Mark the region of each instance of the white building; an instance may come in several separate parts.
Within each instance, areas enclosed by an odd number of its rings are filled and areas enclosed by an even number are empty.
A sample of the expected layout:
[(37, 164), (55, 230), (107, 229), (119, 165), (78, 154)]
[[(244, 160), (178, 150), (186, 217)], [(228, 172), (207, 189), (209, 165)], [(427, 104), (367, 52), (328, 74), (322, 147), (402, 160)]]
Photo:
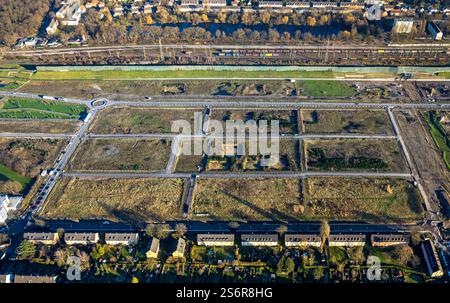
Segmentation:
[(6, 220), (8, 216), (8, 212), (11, 211), (18, 210), (23, 200), (23, 197), (19, 196), (15, 196), (1, 195), (0, 198), (0, 223), (5, 223)]
[(438, 40), (442, 40), (443, 38), (443, 33), (440, 29), (433, 21), (429, 22), (427, 28), (428, 30), (431, 34), (433, 38), (433, 39)]
[(47, 34), (51, 35), (55, 34), (58, 28), (59, 22), (56, 18), (53, 18), (50, 23), (47, 27), (46, 30)]
[(241, 237), (241, 242), (242, 246), (277, 246), (278, 244), (278, 235), (276, 234), (242, 234)]

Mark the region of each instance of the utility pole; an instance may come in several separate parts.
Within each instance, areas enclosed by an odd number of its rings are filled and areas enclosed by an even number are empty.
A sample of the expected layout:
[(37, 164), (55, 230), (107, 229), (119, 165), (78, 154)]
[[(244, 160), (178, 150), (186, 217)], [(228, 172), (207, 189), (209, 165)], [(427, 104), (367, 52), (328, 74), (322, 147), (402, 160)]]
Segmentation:
[(160, 54), (160, 58), (161, 62), (163, 61), (164, 57), (162, 45), (161, 40), (161, 38), (159, 38), (159, 44)]

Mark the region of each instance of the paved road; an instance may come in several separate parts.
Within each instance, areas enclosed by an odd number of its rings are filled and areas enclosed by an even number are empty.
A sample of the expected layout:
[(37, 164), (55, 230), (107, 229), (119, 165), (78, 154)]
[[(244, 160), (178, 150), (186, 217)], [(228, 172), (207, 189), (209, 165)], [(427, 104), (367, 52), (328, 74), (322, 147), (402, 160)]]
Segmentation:
[(2, 132), (1, 134), (0, 132), (0, 137), (7, 138), (40, 138), (44, 139), (61, 138), (69, 138), (73, 136), (73, 134), (69, 134), (61, 133), (57, 134), (49, 133), (20, 133)]
[[(31, 93), (6, 91), (0, 91), (0, 96), (9, 96), (26, 98), (37, 99), (45, 99), (40, 95)], [(53, 98), (53, 100), (52, 101), (68, 103), (75, 103), (85, 105), (89, 107), (91, 107), (91, 100), (85, 100), (73, 98), (68, 98), (57, 96), (47, 96)]]
[[(288, 102), (284, 101), (262, 102), (254, 101), (229, 101), (228, 98), (226, 102), (216, 98), (212, 97), (210, 101), (205, 100), (199, 101), (196, 99), (191, 100), (187, 97), (183, 97), (180, 101), (133, 101), (107, 100), (104, 98), (88, 100), (65, 98), (54, 96), (49, 96), (60, 99), (53, 101), (61, 102), (76, 103), (85, 105), (92, 109), (94, 101), (104, 101), (105, 105), (94, 107), (98, 110), (108, 106), (127, 106), (150, 107), (168, 107), (190, 108), (209, 107), (213, 106), (215, 107), (230, 108), (234, 107), (239, 108), (246, 107), (255, 108), (262, 108), (266, 107), (271, 108), (277, 107), (282, 108), (371, 108), (380, 109), (387, 108), (418, 109), (428, 109), (433, 110), (446, 109), (450, 109), (450, 104), (424, 103), (368, 103), (352, 102), (300, 101), (292, 101)], [(5, 92), (0, 91), (0, 95), (7, 96), (25, 97), (35, 99), (42, 99), (41, 95), (27, 93)], [(234, 98), (240, 100), (239, 95)], [(273, 97), (273, 100), (277, 100), (277, 97)]]
[[(230, 232), (245, 233), (252, 232), (256, 233), (269, 232), (275, 232), (281, 223), (277, 222), (267, 222), (241, 223), (239, 227), (235, 230), (230, 228), (228, 222), (211, 222), (170, 221), (160, 224), (168, 224), (174, 232), (176, 224), (181, 223), (186, 224), (188, 232), (196, 233), (203, 232)], [(77, 222), (66, 220), (53, 220), (46, 222), (45, 228), (33, 227), (33, 231), (41, 229), (46, 230), (55, 231), (59, 228), (63, 228), (66, 232), (70, 231), (85, 232), (93, 231), (100, 232), (118, 232), (137, 231), (136, 227), (130, 224), (113, 222), (104, 220), (81, 220)], [(330, 222), (331, 233), (372, 233), (407, 232), (419, 226), (412, 224), (369, 224), (361, 222)], [(320, 229), (320, 222), (313, 221), (311, 222), (299, 222), (286, 224), (288, 228), (288, 233), (302, 232), (305, 233), (317, 233)], [(138, 226), (142, 228), (145, 226)]]
[[(271, 172), (253, 172), (251, 173), (201, 173), (197, 174), (197, 178), (295, 178), (318, 177), (324, 176), (345, 177), (388, 177), (411, 178), (411, 173), (380, 172)], [(106, 172), (90, 173), (68, 172), (64, 172), (63, 175), (67, 177), (94, 178), (188, 178), (192, 175), (189, 173), (169, 173), (165, 172), (147, 173), (112, 173)]]
[[(153, 134), (88, 134), (87, 136), (88, 138), (97, 139), (120, 138), (121, 139), (147, 139), (170, 138), (179, 138), (183, 139), (196, 138), (220, 138), (224, 136), (218, 135), (207, 135), (203, 134), (199, 135), (186, 135), (166, 133), (155, 133)], [(379, 140), (388, 139), (386, 140), (396, 139), (397, 137), (393, 135), (369, 134), (365, 135), (359, 134), (350, 134), (302, 134), (300, 135), (282, 134), (278, 137), (281, 139), (381, 139)], [(253, 138), (259, 138), (256, 136), (233, 136), (238, 139)], [(1, 132), (0, 135), (1, 138)]]

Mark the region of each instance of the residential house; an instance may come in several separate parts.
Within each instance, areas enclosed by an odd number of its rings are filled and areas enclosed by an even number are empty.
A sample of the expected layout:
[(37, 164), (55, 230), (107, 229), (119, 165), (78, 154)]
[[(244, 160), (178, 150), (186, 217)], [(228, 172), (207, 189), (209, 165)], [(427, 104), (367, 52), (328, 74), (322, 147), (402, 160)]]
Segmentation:
[(149, 248), (147, 252), (146, 253), (147, 258), (157, 258), (158, 256), (160, 245), (160, 240), (154, 237), (153, 237)]
[(392, 30), (393, 33), (399, 34), (403, 34), (410, 33), (412, 30), (414, 22), (412, 19), (396, 19), (395, 21), (394, 19), (394, 24)]
[(258, 6), (260, 8), (279, 8), (283, 7), (283, 1), (277, 0), (260, 0)]
[(147, 3), (145, 5), (144, 3), (143, 14), (146, 14), (147, 15), (152, 13), (152, 8), (153, 6), (151, 4)]
[(186, 240), (180, 237), (177, 242), (177, 245), (175, 250), (172, 254), (172, 256), (176, 258), (180, 258), (184, 257), (186, 246)]
[(444, 276), (443, 275), (443, 269), (436, 249), (433, 242), (429, 239), (424, 240), (421, 245), (422, 250), (426, 263), (429, 275), (432, 277), (436, 277), (436, 278)]
[(344, 246), (342, 247), (350, 246), (348, 247), (355, 246), (364, 246), (366, 242), (366, 235), (362, 234), (334, 234), (330, 235), (328, 240), (329, 242), (329, 246)]
[(207, 246), (233, 246), (234, 244), (234, 234), (198, 234), (197, 237), (197, 243), (198, 245)]
[(430, 33), (432, 36), (434, 40), (442, 40), (443, 38), (443, 33), (439, 27), (437, 26), (435, 22), (431, 21), (428, 24), (427, 28)]
[(115, 245), (134, 245), (138, 243), (139, 238), (139, 234), (137, 233), (105, 233), (105, 242), (106, 244)]
[(320, 247), (322, 242), (321, 239), (320, 235), (312, 234), (286, 234), (285, 237), (285, 245), (288, 247)]
[(114, 12), (113, 13), (114, 17), (122, 16), (123, 14), (123, 9), (122, 5), (118, 5), (120, 4), (116, 5), (114, 8)]
[(14, 275), (14, 283), (56, 283), (56, 276), (52, 276), (34, 275)]
[(372, 246), (379, 247), (395, 246), (400, 245), (408, 245), (410, 241), (410, 235), (406, 234), (372, 234), (370, 238)]
[(312, 7), (317, 8), (336, 8), (338, 7), (338, 3), (334, 1), (315, 1), (313, 0), (312, 3)]
[(242, 234), (241, 237), (241, 242), (242, 246), (277, 246), (278, 244), (278, 235), (276, 234)]
[(97, 233), (79, 233), (73, 232), (75, 233), (65, 233), (64, 237), (64, 241), (69, 245), (80, 244), (94, 244), (98, 242), (99, 238), (99, 234)]
[(211, 7), (212, 8), (223, 7), (227, 6), (227, 1), (225, 0), (203, 0), (203, 6)]
[(47, 26), (46, 31), (48, 35), (52, 35), (55, 34), (58, 29), (59, 23), (59, 22), (56, 18), (52, 18), (52, 19), (49, 25)]
[(286, 7), (291, 8), (310, 8), (311, 5), (309, 0), (308, 1), (304, 0), (289, 0), (287, 1), (286, 2)]
[(5, 274), (3, 275), (4, 274), (0, 275), (0, 284), (4, 284), (13, 283), (13, 280), (14, 278), (12, 274)]
[(31, 242), (37, 244), (53, 245), (56, 244), (59, 239), (58, 233), (54, 232), (27, 232), (23, 234), (23, 239)]
[(138, 6), (134, 4), (132, 5), (131, 6), (131, 14), (136, 15), (140, 14), (139, 6)]
[(195, 6), (199, 5), (199, 0), (180, 0), (180, 5), (185, 6)]

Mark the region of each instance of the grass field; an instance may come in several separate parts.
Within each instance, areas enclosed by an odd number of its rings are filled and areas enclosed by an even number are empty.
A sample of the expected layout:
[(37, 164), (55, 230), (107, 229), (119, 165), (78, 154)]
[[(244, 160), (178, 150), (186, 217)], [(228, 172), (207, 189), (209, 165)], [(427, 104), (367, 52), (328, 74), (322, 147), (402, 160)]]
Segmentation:
[(450, 142), (448, 136), (438, 120), (437, 121), (436, 113), (432, 112), (422, 114), (428, 125), (431, 134), (435, 143), (441, 152), (446, 165), (448, 170), (450, 170)]
[(306, 80), (304, 81), (300, 81), (299, 84), (300, 94), (304, 96), (319, 96), (340, 97), (348, 97), (352, 95), (356, 90), (346, 83), (337, 81), (312, 81)]
[(450, 79), (450, 72), (441, 72), (443, 73), (439, 73), (438, 76), (440, 76), (446, 79)]
[(197, 182), (197, 188), (194, 197), (194, 201), (191, 207), (191, 218), (194, 220), (217, 220), (250, 221), (262, 220), (267, 221), (290, 221), (296, 219), (295, 205), (299, 205), (300, 201), (300, 181), (297, 179), (203, 179), (199, 178)]
[(145, 140), (139, 139), (92, 139), (85, 142), (78, 148), (69, 165), (69, 169), (77, 171), (87, 171), (91, 170), (100, 171), (159, 171), (165, 168), (170, 153), (171, 141), (164, 139)]
[(50, 168), (62, 149), (66, 141), (61, 139), (20, 139), (0, 138), (0, 163), (12, 170), (23, 176), (34, 177), (38, 175), (42, 169), (46, 169)]
[(36, 80), (28, 81), (24, 86), (20, 88), (20, 91), (38, 94), (62, 96), (88, 99), (103, 96), (113, 99), (117, 98), (122, 100), (128, 98), (132, 99), (138, 96), (150, 96), (163, 95), (170, 96), (177, 95), (181, 96), (196, 95), (213, 95), (221, 96), (225, 95), (246, 96), (265, 96), (270, 95), (281, 96), (292, 95), (296, 85), (284, 79), (274, 80), (241, 80), (237, 81), (217, 80), (179, 80), (116, 80), (112, 81), (106, 80)]
[[(210, 120), (217, 120), (221, 122), (223, 130), (226, 131), (226, 125), (227, 121), (234, 122), (232, 121), (242, 120), (243, 122), (247, 122), (250, 120), (256, 121), (257, 123), (262, 120), (267, 121), (267, 127), (270, 132), (270, 125), (271, 121), (278, 121), (281, 134), (292, 134), (297, 133), (297, 111), (293, 110), (234, 110), (216, 109), (211, 110)], [(209, 123), (210, 127), (212, 126), (212, 123)]]
[(81, 105), (42, 100), (9, 97), (4, 99), (0, 100), (0, 118), (20, 118), (24, 119), (39, 118), (41, 119), (46, 118), (57, 118), (78, 119), (80, 115), (86, 112), (86, 107)]
[(305, 141), (307, 150), (307, 164), (309, 170), (328, 170), (337, 171), (354, 170), (377, 171), (406, 172), (407, 166), (402, 154), (400, 147), (395, 139), (389, 140), (348, 139), (338, 139), (336, 140), (327, 140), (313, 141), (309, 140)]
[(314, 178), (308, 178), (304, 180), (303, 194), (305, 206), (305, 218), (313, 220), (324, 218), (335, 220), (361, 220), (369, 222), (414, 222), (421, 219), (423, 212), (420, 195), (417, 189), (408, 181), (403, 179), (383, 178), (358, 178), (330, 177), (316, 177)]
[(176, 172), (198, 172), (198, 167), (200, 166), (202, 162), (203, 156), (197, 155), (191, 155), (193, 156), (185, 155), (180, 155), (178, 158), (175, 169)]
[(164, 109), (144, 108), (115, 107), (117, 108), (108, 108), (100, 112), (92, 124), (90, 131), (93, 133), (101, 134), (118, 133), (122, 134), (153, 133), (171, 133), (171, 129), (173, 121), (178, 120), (186, 120), (191, 123), (191, 127), (193, 127), (194, 111), (201, 112), (201, 110)]
[(31, 78), (35, 80), (68, 80), (72, 79), (89, 80), (104, 80), (139, 79), (166, 78), (279, 78), (283, 79), (290, 78), (322, 78), (335, 77), (335, 73), (326, 71), (316, 72), (292, 71), (234, 71), (230, 70), (226, 71), (201, 70), (183, 71), (151, 71), (139, 70), (131, 71), (109, 70), (101, 71), (79, 70), (77, 71), (37, 71)]
[[(5, 183), (9, 181), (16, 182), (20, 184), (21, 188), (22, 189), (16, 193), (18, 193), (19, 192), (28, 186), (31, 181), (31, 178), (24, 176), (21, 175), (2, 164), (0, 164), (0, 183)], [(0, 189), (2, 189), (2, 185), (0, 185)], [(4, 192), (3, 189), (2, 192)]]
[(47, 201), (39, 211), (41, 217), (49, 219), (106, 219), (123, 222), (132, 223), (157, 222), (168, 220), (182, 219), (181, 208), (181, 198), (185, 181), (181, 179), (153, 179), (149, 178), (135, 179), (95, 179), (63, 178), (56, 184)]
[(34, 120), (0, 120), (0, 132), (23, 133), (49, 133), (53, 134), (66, 133), (74, 133), (79, 126), (81, 121), (75, 120), (65, 120), (54, 120), (50, 121), (46, 120), (42, 120), (38, 121)]
[(381, 110), (346, 110), (342, 111), (334, 110), (302, 110), (301, 113), (303, 121), (303, 131), (306, 133), (349, 133), (372, 134), (381, 134), (392, 135), (393, 133), (392, 127), (386, 112)]

